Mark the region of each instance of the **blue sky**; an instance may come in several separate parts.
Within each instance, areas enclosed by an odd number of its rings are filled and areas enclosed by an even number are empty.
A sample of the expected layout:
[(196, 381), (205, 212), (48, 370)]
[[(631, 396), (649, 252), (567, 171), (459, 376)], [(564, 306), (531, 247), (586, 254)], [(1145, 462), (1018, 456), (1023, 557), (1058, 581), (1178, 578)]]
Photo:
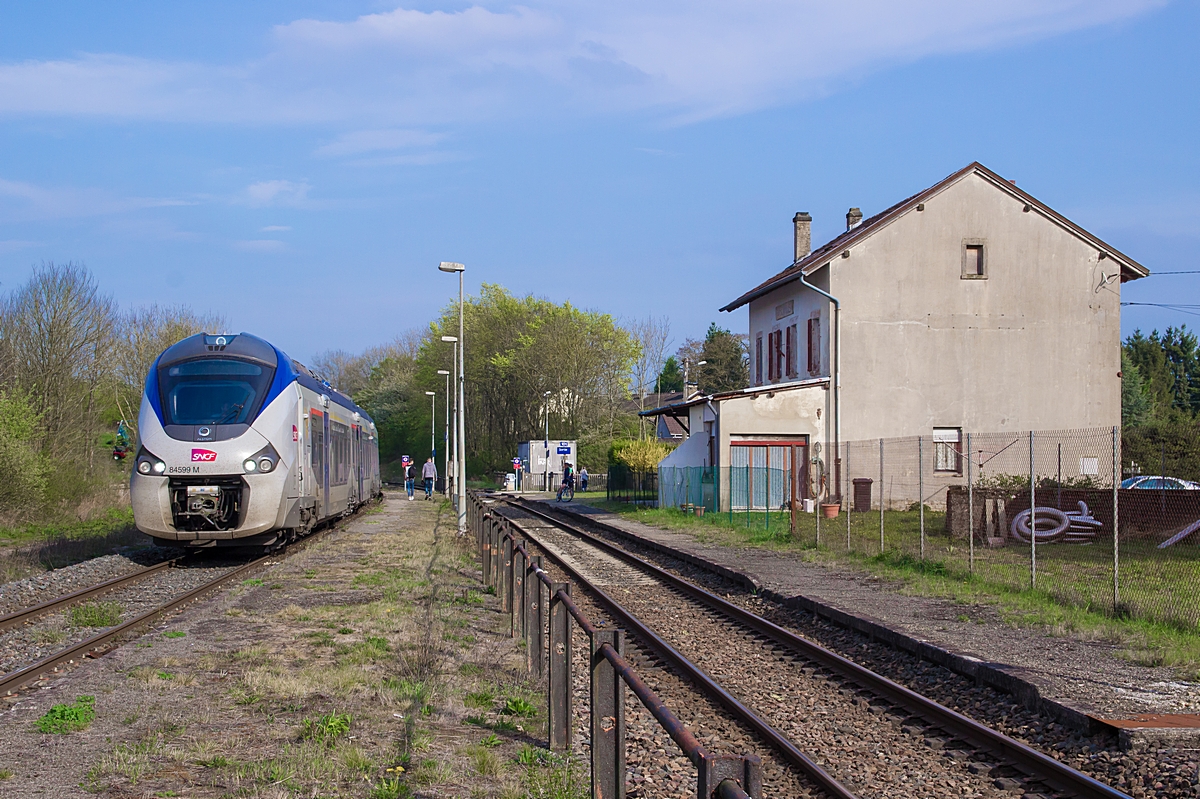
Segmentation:
[[(791, 216), (799, 209), (813, 213), (815, 243), (841, 231), (849, 205), (871, 214), (978, 159), (1155, 271), (1200, 269), (1200, 147), (1200, 4), (1151, 0), (1012, 0), (1006, 4), (916, 0), (912, 2), (624, 2), (527, 3), (177, 2), (3, 4), (0, 18), (0, 289), (21, 284), (39, 260), (84, 261), (122, 304), (181, 303), (226, 314), (234, 328), (264, 334), (301, 359), (331, 347), (357, 350), (429, 321), (457, 288), (436, 262), (466, 262), (469, 291), (483, 280), (627, 317), (668, 315), (676, 338), (701, 335), (711, 320), (741, 330), (745, 312), (722, 316), (716, 309), (791, 260)], [(1157, 276), (1124, 287), (1126, 301), (1187, 303), (1200, 294), (1200, 275)], [(1131, 306), (1124, 312), (1124, 332), (1200, 321), (1178, 310)]]

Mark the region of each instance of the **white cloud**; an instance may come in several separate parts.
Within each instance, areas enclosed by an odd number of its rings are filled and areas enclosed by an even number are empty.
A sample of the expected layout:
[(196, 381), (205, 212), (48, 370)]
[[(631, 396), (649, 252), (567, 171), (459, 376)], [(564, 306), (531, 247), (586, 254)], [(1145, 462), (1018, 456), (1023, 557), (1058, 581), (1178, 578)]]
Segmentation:
[(8, 222), (47, 219), (101, 216), (158, 207), (188, 205), (187, 201), (162, 198), (122, 197), (100, 189), (65, 187), (44, 187), (29, 183), (0, 179), (0, 221)]
[(861, 0), (855, 4), (810, 0), (748, 0), (738, 3), (705, 0), (534, 2), (518, 5), (484, 1), (464, 9), (423, 11), (401, 8), (345, 21), (299, 20), (274, 28), (266, 56), (232, 67), (98, 55), (0, 65), (0, 114), (129, 117), (211, 122), (325, 122), (370, 127), (324, 145), (317, 153), (338, 156), (424, 145), (402, 143), (415, 127), (488, 117), (649, 111), (684, 120), (736, 113), (812, 97), (875, 69), (937, 55), (995, 48), (1131, 18), (1165, 5), (1166, 0), (1010, 0), (1004, 3), (955, 0)]
[(311, 186), (306, 182), (296, 182), (285, 180), (268, 180), (254, 183), (246, 187), (238, 202), (257, 207), (285, 205), (296, 206), (304, 204)]
[(5, 254), (32, 247), (39, 246), (40, 242), (20, 240), (0, 240), (0, 254)]
[(232, 242), (232, 246), (236, 249), (243, 251), (257, 253), (275, 253), (283, 251), (287, 249), (286, 243), (281, 241), (269, 239), (261, 239), (259, 240), (245, 240)]
[(433, 146), (445, 138), (445, 135), (416, 130), (402, 129), (378, 129), (354, 131), (341, 135), (335, 140), (318, 148), (313, 155), (320, 157), (339, 157), (374, 152)]
[(269, 226), (265, 226), (260, 229), (261, 232), (285, 232), (293, 230), (290, 226), (271, 225)]

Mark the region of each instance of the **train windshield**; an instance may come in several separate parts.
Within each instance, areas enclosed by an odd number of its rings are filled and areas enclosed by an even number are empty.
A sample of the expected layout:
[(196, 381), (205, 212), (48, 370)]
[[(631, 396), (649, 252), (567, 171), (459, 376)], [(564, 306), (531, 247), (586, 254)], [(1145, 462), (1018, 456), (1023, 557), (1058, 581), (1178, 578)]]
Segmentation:
[(274, 369), (263, 365), (233, 359), (202, 359), (159, 368), (159, 379), (165, 422), (169, 425), (199, 425), (244, 424), (252, 419), (268, 390), (273, 378)]

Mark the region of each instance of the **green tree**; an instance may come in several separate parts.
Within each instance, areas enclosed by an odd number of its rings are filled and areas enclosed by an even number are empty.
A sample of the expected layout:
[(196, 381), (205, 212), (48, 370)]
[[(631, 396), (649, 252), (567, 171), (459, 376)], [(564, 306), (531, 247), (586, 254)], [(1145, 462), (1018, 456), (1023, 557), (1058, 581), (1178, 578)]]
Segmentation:
[(706, 335), (701, 353), (701, 359), (707, 362), (698, 369), (697, 381), (701, 392), (707, 394), (745, 388), (749, 383), (749, 368), (747, 350), (743, 339), (711, 322)]
[(1157, 419), (1194, 418), (1200, 410), (1200, 349), (1196, 336), (1183, 326), (1178, 328), (1170, 327), (1162, 334), (1154, 331), (1147, 337), (1139, 329), (1125, 340), (1123, 350), (1137, 370), (1143, 384), (1143, 392), (1148, 400), (1150, 417)]
[(37, 413), (29, 397), (21, 392), (0, 392), (0, 512), (9, 517), (23, 518), (41, 505), (46, 490), (48, 463), (37, 448), (40, 435), (41, 415)]
[(1145, 393), (1142, 379), (1138, 368), (1124, 349), (1121, 356), (1122, 371), (1121, 386), (1122, 418), (1122, 427), (1129, 427), (1143, 424), (1150, 418), (1150, 402)]
[(658, 377), (656, 391), (665, 393), (683, 391), (684, 376), (680, 363), (673, 354), (667, 358)]

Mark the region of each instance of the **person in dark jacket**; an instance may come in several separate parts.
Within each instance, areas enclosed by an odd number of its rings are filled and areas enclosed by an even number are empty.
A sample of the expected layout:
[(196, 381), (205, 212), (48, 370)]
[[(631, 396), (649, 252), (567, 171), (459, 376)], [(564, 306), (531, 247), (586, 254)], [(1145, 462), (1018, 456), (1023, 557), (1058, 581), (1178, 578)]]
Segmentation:
[(405, 487), (408, 500), (414, 501), (415, 480), (417, 473), (415, 465), (410, 460), (405, 467), (404, 471), (405, 481)]

